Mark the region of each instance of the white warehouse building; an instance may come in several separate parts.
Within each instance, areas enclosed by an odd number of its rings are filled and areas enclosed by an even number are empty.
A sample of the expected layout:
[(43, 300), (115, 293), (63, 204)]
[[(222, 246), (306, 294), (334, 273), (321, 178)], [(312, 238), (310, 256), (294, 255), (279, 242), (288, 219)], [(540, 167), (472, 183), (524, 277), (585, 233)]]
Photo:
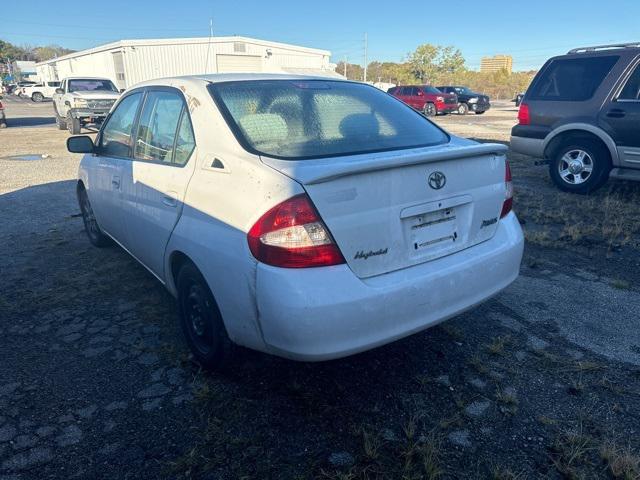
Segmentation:
[(237, 36), (229, 37), (219, 37), (123, 40), (38, 63), (36, 67), (40, 81), (57, 81), (69, 76), (93, 76), (111, 78), (119, 88), (125, 88), (145, 80), (171, 76), (210, 73), (243, 72), (287, 73), (309, 75), (341, 77), (335, 70), (335, 64), (330, 63), (330, 51), (322, 50)]

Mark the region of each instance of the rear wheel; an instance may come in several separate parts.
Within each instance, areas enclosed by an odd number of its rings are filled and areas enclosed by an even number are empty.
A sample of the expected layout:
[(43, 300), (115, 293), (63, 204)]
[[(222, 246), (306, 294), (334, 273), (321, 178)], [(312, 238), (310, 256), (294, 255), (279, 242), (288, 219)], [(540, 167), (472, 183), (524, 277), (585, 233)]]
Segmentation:
[(39, 92), (34, 92), (31, 98), (33, 102), (41, 102), (44, 100), (44, 96)]
[(460, 104), (458, 107), (457, 113), (460, 115), (465, 115), (468, 113), (469, 109), (468, 105), (465, 103), (460, 103)]
[(559, 148), (553, 156), (550, 163), (550, 175), (553, 181), (561, 190), (573, 193), (587, 194), (599, 188), (607, 181), (611, 167), (611, 157), (605, 146), (595, 140), (587, 139), (569, 141)]
[(90, 241), (93, 245), (100, 248), (108, 246), (112, 243), (110, 238), (103, 234), (98, 225), (95, 215), (93, 211), (85, 189), (82, 187), (78, 194), (78, 198), (82, 214), (85, 230)]
[(437, 114), (437, 110), (434, 104), (432, 103), (427, 103), (424, 108), (424, 112), (425, 116), (429, 117), (433, 117)]
[(192, 262), (185, 262), (180, 269), (177, 278), (178, 302), (180, 323), (188, 344), (193, 354), (201, 365), (207, 369), (212, 370), (223, 368), (231, 358), (233, 345), (227, 334), (218, 306), (204, 278)]
[(66, 121), (66, 125), (69, 132), (73, 135), (77, 135), (81, 133), (81, 127), (80, 120), (72, 116), (71, 113), (68, 113)]

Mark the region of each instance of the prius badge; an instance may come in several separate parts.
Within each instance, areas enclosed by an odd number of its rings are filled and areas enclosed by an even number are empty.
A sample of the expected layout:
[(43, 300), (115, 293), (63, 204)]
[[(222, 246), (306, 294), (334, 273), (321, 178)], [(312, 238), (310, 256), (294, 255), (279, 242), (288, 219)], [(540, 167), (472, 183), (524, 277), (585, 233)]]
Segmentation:
[(428, 178), (428, 183), (431, 188), (437, 190), (442, 189), (446, 184), (446, 177), (441, 171), (437, 171), (430, 174)]

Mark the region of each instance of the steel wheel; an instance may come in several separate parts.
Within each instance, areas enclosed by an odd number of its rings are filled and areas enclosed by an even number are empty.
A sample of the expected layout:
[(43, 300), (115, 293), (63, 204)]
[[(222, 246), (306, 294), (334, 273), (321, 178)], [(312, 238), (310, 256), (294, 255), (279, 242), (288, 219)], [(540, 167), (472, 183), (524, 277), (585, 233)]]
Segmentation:
[(95, 246), (100, 247), (104, 247), (111, 244), (111, 239), (103, 234), (99, 226), (86, 191), (83, 188), (78, 194), (78, 198), (85, 230), (90, 241)]
[(188, 293), (183, 299), (183, 311), (187, 321), (186, 326), (192, 343), (200, 355), (207, 356), (211, 353), (214, 343), (212, 323), (210, 317), (213, 307), (209, 302), (206, 293), (199, 284), (192, 284), (189, 289)]
[(594, 164), (592, 157), (586, 151), (578, 149), (567, 151), (558, 162), (558, 172), (563, 181), (571, 185), (578, 185), (587, 181), (591, 176), (593, 172)]

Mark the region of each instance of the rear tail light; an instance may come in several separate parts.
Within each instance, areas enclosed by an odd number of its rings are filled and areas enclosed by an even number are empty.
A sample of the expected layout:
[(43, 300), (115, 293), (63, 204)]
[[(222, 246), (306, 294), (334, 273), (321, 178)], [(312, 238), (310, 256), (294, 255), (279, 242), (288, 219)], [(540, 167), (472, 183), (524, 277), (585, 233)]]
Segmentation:
[(518, 120), (520, 125), (531, 125), (530, 111), (529, 107), (526, 103), (521, 103), (518, 114)]
[(511, 212), (513, 207), (513, 190), (512, 175), (509, 163), (505, 157), (505, 183), (506, 191), (501, 213), (500, 218), (504, 218), (507, 214)]
[(302, 194), (293, 197), (277, 205), (267, 212), (253, 225), (248, 234), (248, 242), (251, 253), (259, 261), (266, 264), (286, 268), (303, 268), (336, 265), (345, 263), (344, 258), (320, 216), (306, 194)]

